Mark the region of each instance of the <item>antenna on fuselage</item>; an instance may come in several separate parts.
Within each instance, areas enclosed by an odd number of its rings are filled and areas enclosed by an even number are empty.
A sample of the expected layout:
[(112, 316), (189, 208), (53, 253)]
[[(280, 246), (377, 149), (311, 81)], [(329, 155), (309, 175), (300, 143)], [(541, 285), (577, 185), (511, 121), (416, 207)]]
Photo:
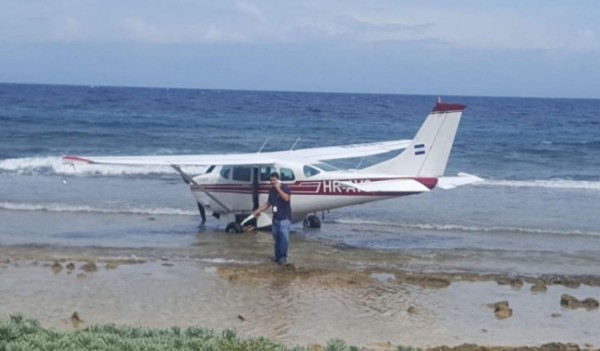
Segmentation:
[(290, 151), (293, 151), (294, 149), (294, 148), (299, 141), (301, 137), (297, 137), (297, 138), (293, 145), (291, 146)]
[(267, 137), (264, 142), (260, 148), (257, 152), (258, 153), (262, 152), (262, 151), (268, 142), (269, 141), (269, 137)]

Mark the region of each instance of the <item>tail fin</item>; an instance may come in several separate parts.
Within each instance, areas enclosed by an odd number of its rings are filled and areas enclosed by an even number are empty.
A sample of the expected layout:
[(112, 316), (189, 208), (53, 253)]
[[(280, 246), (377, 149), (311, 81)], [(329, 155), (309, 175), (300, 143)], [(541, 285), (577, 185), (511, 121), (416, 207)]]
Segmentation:
[(409, 146), (399, 155), (391, 159), (364, 169), (363, 172), (413, 176), (438, 177), (444, 174), (450, 153), (463, 111), (466, 106), (458, 104), (450, 104), (438, 102), (433, 109), (419, 130)]

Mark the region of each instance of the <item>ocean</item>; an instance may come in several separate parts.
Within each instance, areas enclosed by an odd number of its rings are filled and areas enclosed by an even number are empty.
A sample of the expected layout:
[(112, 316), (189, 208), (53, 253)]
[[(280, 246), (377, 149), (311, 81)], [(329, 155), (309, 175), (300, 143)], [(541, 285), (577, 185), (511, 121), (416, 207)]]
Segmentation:
[[(209, 90), (189, 89), (0, 84), (0, 245), (6, 249), (82, 251), (96, 249), (106, 256), (167, 256), (180, 259), (257, 262), (264, 260), (252, 247), (269, 247), (270, 234), (235, 235), (223, 233), (226, 221), (209, 218), (205, 227), (197, 227), (200, 221), (193, 197), (175, 172), (168, 167), (72, 166), (60, 164), (62, 155), (150, 155), (257, 152), (268, 138), (264, 151), (299, 148), (412, 138), (437, 100), (437, 96)], [(375, 264), (419, 270), (522, 274), (600, 274), (600, 100), (573, 99), (441, 96), (444, 102), (467, 104), (446, 172), (450, 176), (462, 171), (484, 177), (485, 183), (334, 210), (325, 213), (322, 229), (304, 229), (300, 223), (293, 226), (290, 260), (317, 250), (332, 252), (357, 266)], [(202, 173), (203, 167), (183, 167), (188, 173)], [(355, 168), (357, 160), (345, 160), (338, 165)], [(362, 166), (381, 158), (368, 159)]]

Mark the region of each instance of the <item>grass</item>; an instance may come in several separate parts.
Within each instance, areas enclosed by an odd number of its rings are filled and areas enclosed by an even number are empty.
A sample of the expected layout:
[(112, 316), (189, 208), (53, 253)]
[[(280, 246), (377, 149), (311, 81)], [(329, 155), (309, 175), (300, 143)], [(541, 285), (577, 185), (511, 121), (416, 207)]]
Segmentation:
[[(78, 351), (82, 350), (105, 351), (111, 350), (132, 351), (192, 350), (205, 351), (308, 351), (308, 348), (300, 347), (289, 348), (279, 343), (263, 338), (240, 338), (234, 330), (226, 330), (220, 333), (207, 329), (191, 327), (185, 329), (177, 327), (166, 329), (152, 329), (139, 327), (119, 326), (112, 324), (92, 326), (82, 330), (67, 332), (60, 332), (49, 329), (42, 328), (37, 320), (28, 319), (21, 315), (12, 315), (7, 319), (0, 321), (0, 351), (32, 351), (36, 350), (45, 351)], [(358, 351), (363, 349), (353, 346), (348, 346), (343, 340), (331, 340), (323, 347), (322, 351)], [(412, 351), (417, 349), (398, 347), (397, 351)]]

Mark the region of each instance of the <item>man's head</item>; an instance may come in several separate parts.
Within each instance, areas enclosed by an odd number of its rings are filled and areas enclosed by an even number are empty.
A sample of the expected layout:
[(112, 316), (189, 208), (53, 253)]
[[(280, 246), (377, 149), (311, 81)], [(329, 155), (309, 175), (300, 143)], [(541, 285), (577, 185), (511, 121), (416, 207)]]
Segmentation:
[(270, 175), (270, 181), (273, 186), (275, 186), (279, 181), (279, 174), (276, 172), (272, 172)]

